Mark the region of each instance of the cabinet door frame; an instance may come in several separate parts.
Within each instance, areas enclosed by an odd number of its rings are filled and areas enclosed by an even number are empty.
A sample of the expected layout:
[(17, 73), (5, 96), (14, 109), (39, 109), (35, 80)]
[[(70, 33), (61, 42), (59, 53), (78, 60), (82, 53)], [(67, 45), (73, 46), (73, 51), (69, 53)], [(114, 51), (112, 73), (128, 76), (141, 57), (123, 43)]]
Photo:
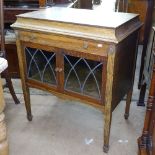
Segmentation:
[[(56, 62), (55, 66), (58, 67), (56, 66), (57, 64), (57, 51), (59, 51), (58, 49), (54, 47), (46, 46), (39, 44), (27, 42), (21, 42), (22, 44), (22, 52), (24, 65), (25, 75), (26, 81), (31, 88), (31, 86), (34, 87), (41, 89), (43, 87), (48, 88), (46, 89), (50, 88), (55, 91), (58, 91), (59, 85), (59, 81), (58, 83), (59, 77), (59, 76), (58, 72), (54, 72), (56, 73), (56, 82), (58, 82), (54, 85), (55, 84), (49, 84), (38, 80), (32, 79), (34, 78), (29, 78), (27, 74), (27, 65), (25, 52), (25, 48), (27, 47), (41, 50), (44, 50), (48, 52), (52, 52), (56, 54), (55, 55)], [(54, 71), (56, 69), (55, 67)]]
[[(26, 78), (27, 85), (30, 87), (38, 88), (42, 90), (51, 91), (49, 90), (64, 94), (68, 96), (92, 103), (94, 103), (100, 105), (104, 105), (105, 92), (105, 88), (107, 67), (107, 57), (103, 57), (95, 55), (94, 55), (88, 51), (85, 53), (77, 51), (64, 49), (51, 46), (44, 45), (36, 43), (28, 42), (23, 42), (22, 40), (22, 51), (24, 67)], [(80, 94), (79, 94), (76, 92), (69, 91), (64, 88), (65, 77), (64, 68), (64, 54), (67, 55), (79, 58), (82, 58), (90, 60), (96, 62), (94, 61), (100, 62), (102, 63), (101, 76), (101, 83), (102, 83), (100, 91), (101, 96), (99, 99), (92, 97)], [(25, 48), (27, 47), (33, 48), (37, 49), (44, 50), (48, 52), (54, 52), (55, 54), (56, 63), (55, 66), (56, 73), (57, 85), (51, 85), (38, 80), (32, 79), (27, 76), (27, 65), (26, 61)]]
[[(90, 53), (84, 53), (72, 50), (62, 49), (60, 49), (61, 53), (61, 62), (62, 66), (61, 67), (59, 67), (63, 69), (63, 73), (62, 74), (63, 78), (62, 89), (64, 94), (74, 96), (76, 98), (80, 98), (80, 100), (83, 100), (88, 102), (92, 102), (96, 104), (103, 105), (104, 105), (105, 92), (106, 84), (105, 86), (106, 82), (106, 78), (107, 66), (107, 58), (105, 57), (97, 56)], [(67, 55), (79, 58), (82, 58), (96, 62), (97, 60), (97, 62), (101, 62), (102, 63), (101, 76), (101, 91), (100, 89), (101, 98), (99, 99), (93, 98), (95, 97), (91, 97), (84, 95), (76, 93), (78, 92), (73, 92), (65, 89), (64, 86), (65, 79), (64, 72), (64, 54)]]

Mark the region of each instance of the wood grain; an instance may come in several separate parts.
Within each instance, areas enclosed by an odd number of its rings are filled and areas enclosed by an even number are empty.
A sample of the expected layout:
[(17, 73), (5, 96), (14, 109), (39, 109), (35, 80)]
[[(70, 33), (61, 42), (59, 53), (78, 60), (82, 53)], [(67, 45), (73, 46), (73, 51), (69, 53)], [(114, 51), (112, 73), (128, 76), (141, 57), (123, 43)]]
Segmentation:
[[(19, 62), (20, 74), (22, 85), (22, 87), (24, 95), (25, 105), (27, 113), (27, 117), (29, 121), (30, 120), (31, 122), (32, 118), (31, 110), (30, 99), (30, 94), (29, 89), (26, 83), (26, 79), (27, 75), (26, 77), (26, 72), (24, 68), (24, 64), (26, 64), (24, 56), (25, 56), (23, 52), (22, 51), (21, 45), (22, 47), (20, 40), (17, 39), (16, 43), (17, 45), (17, 50), (18, 58)], [(18, 32), (15, 33), (18, 35)]]
[(105, 113), (104, 120), (104, 146), (103, 148), (104, 152), (108, 152), (109, 148), (109, 142), (110, 132), (112, 116), (112, 104), (113, 82), (114, 63), (116, 51), (115, 46), (111, 46), (110, 45), (108, 54), (107, 71), (107, 78), (108, 82), (106, 82), (105, 99), (105, 110), (104, 115)]
[[(135, 62), (138, 32), (141, 25), (137, 15), (129, 14), (115, 14), (116, 19), (122, 19), (116, 22), (111, 19), (111, 23), (105, 23), (108, 20), (102, 21), (98, 19), (92, 20), (96, 18), (96, 13), (92, 10), (84, 10), (55, 8), (53, 9), (48, 9), (36, 12), (18, 16), (17, 22), (11, 26), (16, 30), (17, 37), (18, 57), (20, 64), (20, 69), (24, 94), (25, 103), (28, 116), (31, 116), (31, 111), (29, 87), (32, 87), (51, 92), (59, 97), (73, 99), (77, 99), (99, 108), (105, 114), (104, 119), (104, 152), (108, 152), (109, 147), (110, 129), (111, 128), (112, 112), (125, 94), (128, 94), (127, 108), (126, 112), (130, 111), (128, 107), (129, 106), (132, 93), (133, 79), (135, 68)], [(93, 61), (94, 64), (99, 62), (103, 64), (101, 71), (101, 98), (97, 99), (92, 96), (87, 96), (81, 93), (81, 94), (73, 90), (71, 91), (64, 88), (65, 73), (64, 62), (64, 55), (68, 55), (77, 58), (84, 58)], [(56, 69), (57, 71), (56, 76), (58, 81), (58, 85), (51, 85), (28, 77), (27, 72), (27, 65), (25, 53), (25, 47), (29, 47), (48, 52), (55, 52), (56, 56)], [(87, 19), (89, 12), (92, 16), (92, 19)], [(80, 22), (79, 16), (82, 12), (83, 17)], [(47, 13), (52, 13), (47, 17)], [(62, 19), (62, 17), (67, 17)]]

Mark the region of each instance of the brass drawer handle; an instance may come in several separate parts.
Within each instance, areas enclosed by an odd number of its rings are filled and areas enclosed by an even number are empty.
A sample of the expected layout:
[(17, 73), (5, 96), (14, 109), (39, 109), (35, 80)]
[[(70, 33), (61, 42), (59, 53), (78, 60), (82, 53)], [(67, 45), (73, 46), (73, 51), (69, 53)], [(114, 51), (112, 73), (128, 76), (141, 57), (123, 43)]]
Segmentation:
[(63, 69), (61, 68), (59, 68), (58, 72), (62, 72)]
[(30, 41), (32, 41), (37, 38), (33, 35), (30, 36)]
[(88, 42), (84, 41), (83, 46), (84, 49), (87, 49), (88, 47)]
[(59, 68), (57, 66), (55, 69), (55, 72), (58, 72)]
[(61, 68), (56, 67), (55, 70), (57, 72), (62, 72), (64, 70)]

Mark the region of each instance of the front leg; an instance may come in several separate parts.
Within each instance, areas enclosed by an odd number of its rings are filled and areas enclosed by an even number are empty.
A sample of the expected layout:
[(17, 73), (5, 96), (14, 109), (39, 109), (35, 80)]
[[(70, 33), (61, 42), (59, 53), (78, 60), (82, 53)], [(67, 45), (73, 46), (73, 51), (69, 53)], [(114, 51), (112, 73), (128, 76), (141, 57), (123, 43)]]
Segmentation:
[(28, 85), (26, 83), (26, 76), (27, 76), (25, 68), (26, 65), (23, 48), (19, 39), (16, 40), (17, 48), (18, 58), (19, 62), (20, 74), (22, 86), (24, 98), (26, 110), (27, 112), (27, 119), (30, 121), (32, 121), (31, 107), (30, 100), (30, 94)]
[(110, 133), (111, 125), (112, 115), (111, 111), (108, 110), (110, 109), (106, 109), (105, 111), (104, 122), (104, 143), (103, 150), (106, 154), (109, 150), (109, 145)]
[(32, 121), (32, 116), (33, 118), (31, 111), (31, 107), (30, 98), (30, 94), (29, 87), (24, 83), (26, 82), (22, 82), (24, 86), (23, 85), (23, 90), (24, 96), (25, 104), (27, 115), (27, 119), (30, 121)]
[(110, 132), (112, 116), (112, 99), (113, 79), (114, 66), (115, 54), (115, 48), (114, 46), (110, 46), (108, 54), (107, 69), (106, 86), (105, 96), (105, 100), (104, 117), (104, 145), (103, 150), (106, 154), (108, 152), (109, 148), (109, 144)]

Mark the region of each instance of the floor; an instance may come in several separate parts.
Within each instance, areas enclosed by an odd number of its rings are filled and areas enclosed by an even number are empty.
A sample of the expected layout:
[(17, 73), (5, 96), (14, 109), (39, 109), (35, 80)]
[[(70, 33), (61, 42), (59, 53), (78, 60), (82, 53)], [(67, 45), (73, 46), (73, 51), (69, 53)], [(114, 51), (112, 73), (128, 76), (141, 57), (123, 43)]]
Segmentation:
[[(70, 100), (63, 100), (45, 92), (39, 91), (31, 88), (31, 94), (32, 112), (34, 117), (32, 122), (27, 121), (20, 81), (21, 80), (13, 80), (15, 90), (20, 100), (21, 104), (15, 105), (7, 89), (5, 89), (5, 96), (6, 106), (5, 110), (6, 120), (8, 132), (8, 139), (9, 143), (10, 155), (103, 155), (103, 126), (104, 128), (103, 119), (103, 114), (98, 110), (92, 107), (79, 102), (77, 102)], [(108, 155), (137, 155), (137, 139), (141, 134), (142, 130), (145, 111), (145, 107), (137, 107), (136, 103), (138, 99), (139, 90), (137, 90), (137, 86), (139, 67), (139, 62), (141, 49), (140, 47), (139, 54), (137, 64), (137, 69), (135, 79), (135, 83), (133, 96), (132, 100), (130, 116), (128, 120), (125, 120), (123, 116), (124, 114), (125, 103), (125, 99), (121, 102), (113, 112), (113, 116), (111, 130), (110, 145), (110, 149)]]

